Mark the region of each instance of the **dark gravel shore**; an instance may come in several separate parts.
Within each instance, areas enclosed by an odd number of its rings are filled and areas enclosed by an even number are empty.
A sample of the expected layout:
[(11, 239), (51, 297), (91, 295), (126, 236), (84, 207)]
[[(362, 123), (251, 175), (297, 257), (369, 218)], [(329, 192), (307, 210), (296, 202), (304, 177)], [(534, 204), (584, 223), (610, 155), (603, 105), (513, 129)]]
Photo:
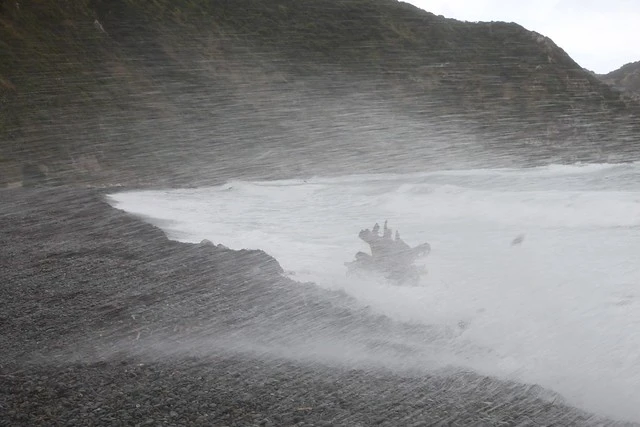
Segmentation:
[(562, 398), (539, 387), (501, 381), (462, 371), (415, 369), (423, 354), (421, 348), (407, 344), (442, 339), (456, 330), (401, 324), (369, 311), (342, 293), (322, 290), (312, 284), (301, 284), (282, 276), (278, 262), (261, 251), (233, 251), (211, 244), (192, 245), (169, 241), (160, 230), (108, 205), (100, 192), (86, 189), (23, 189), (0, 191), (0, 426), (69, 425), (344, 426), (418, 426), (427, 425), (566, 426), (629, 425), (608, 421), (565, 405)]

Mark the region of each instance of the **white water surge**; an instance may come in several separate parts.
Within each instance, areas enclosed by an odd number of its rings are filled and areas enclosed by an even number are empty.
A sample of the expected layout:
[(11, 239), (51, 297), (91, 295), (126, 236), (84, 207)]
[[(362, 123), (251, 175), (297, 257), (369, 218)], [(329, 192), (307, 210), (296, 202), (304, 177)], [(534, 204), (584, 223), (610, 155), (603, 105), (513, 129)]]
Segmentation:
[[(111, 202), (125, 211), (167, 221), (163, 227), (170, 238), (194, 243), (206, 239), (234, 248), (259, 248), (274, 256), (286, 270), (293, 271), (297, 280), (314, 282), (320, 287), (344, 290), (365, 305), (394, 319), (430, 325), (463, 325), (459, 335), (450, 339), (440, 357), (482, 373), (538, 384), (561, 393), (572, 404), (613, 417), (639, 420), (640, 364), (640, 244), (640, 164), (552, 166), (532, 169), (473, 170), (387, 175), (367, 175), (260, 182), (233, 181), (219, 187), (184, 190), (128, 192), (112, 195)], [(369, 249), (357, 237), (359, 231), (385, 220), (412, 246), (428, 241), (433, 249), (426, 261), (429, 273), (418, 287), (406, 288), (347, 279), (343, 262), (352, 260), (356, 251)], [(459, 357), (470, 348), (487, 349)], [(510, 244), (518, 236), (525, 236), (519, 245)]]

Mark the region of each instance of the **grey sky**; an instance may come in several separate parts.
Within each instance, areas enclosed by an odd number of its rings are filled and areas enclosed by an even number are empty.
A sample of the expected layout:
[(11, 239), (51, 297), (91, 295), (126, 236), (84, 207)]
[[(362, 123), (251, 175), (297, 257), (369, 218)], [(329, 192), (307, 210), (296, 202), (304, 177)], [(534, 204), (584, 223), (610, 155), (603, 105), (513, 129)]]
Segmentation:
[(540, 33), (550, 38), (570, 55), (580, 66), (599, 73), (606, 73), (618, 68), (627, 63), (640, 60), (640, 0), (536, 0), (529, 2), (518, 0), (404, 0), (430, 12), (450, 18), (468, 21), (498, 21), (515, 22), (530, 30)]

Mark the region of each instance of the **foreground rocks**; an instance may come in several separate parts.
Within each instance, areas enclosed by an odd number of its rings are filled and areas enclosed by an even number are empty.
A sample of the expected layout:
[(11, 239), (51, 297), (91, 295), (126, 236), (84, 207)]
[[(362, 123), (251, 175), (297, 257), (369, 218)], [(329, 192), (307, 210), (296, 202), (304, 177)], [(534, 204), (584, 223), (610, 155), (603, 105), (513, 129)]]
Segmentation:
[(268, 426), (313, 425), (317, 426), (428, 425), (620, 425), (566, 406), (560, 397), (538, 387), (500, 381), (466, 372), (395, 369), (379, 362), (374, 356), (401, 363), (422, 358), (419, 348), (408, 344), (429, 340), (454, 331), (399, 324), (369, 311), (341, 293), (324, 291), (311, 284), (296, 283), (282, 276), (278, 262), (260, 250), (233, 251), (209, 242), (193, 245), (169, 241), (160, 230), (109, 206), (97, 191), (72, 189), (8, 190), (0, 193), (0, 373), (0, 425), (163, 425)]

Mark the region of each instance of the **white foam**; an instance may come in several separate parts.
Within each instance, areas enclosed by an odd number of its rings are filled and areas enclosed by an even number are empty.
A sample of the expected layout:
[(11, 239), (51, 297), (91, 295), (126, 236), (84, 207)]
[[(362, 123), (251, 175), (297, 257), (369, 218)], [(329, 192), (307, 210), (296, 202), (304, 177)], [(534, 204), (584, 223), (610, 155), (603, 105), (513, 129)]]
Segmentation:
[[(263, 182), (231, 182), (221, 187), (187, 190), (120, 193), (112, 196), (113, 203), (127, 211), (174, 222), (164, 227), (169, 235), (180, 240), (196, 242), (206, 238), (233, 248), (260, 248), (275, 256), (286, 270), (295, 271), (299, 280), (312, 280), (322, 287), (345, 290), (364, 304), (395, 319), (458, 328), (460, 334), (446, 341), (438, 354), (484, 373), (537, 383), (562, 393), (570, 402), (607, 415), (640, 420), (635, 411), (640, 399), (635, 392), (640, 386), (640, 272), (635, 254), (640, 253), (640, 179), (640, 165), (557, 166), (522, 170), (445, 171), (403, 175), (372, 175)], [(345, 278), (344, 264), (357, 250), (368, 250), (357, 238), (358, 230), (385, 219), (400, 230), (405, 240), (412, 246), (429, 240), (433, 249), (428, 261), (429, 274), (420, 287), (402, 288)], [(512, 247), (511, 242), (517, 236), (524, 235), (522, 243)]]

